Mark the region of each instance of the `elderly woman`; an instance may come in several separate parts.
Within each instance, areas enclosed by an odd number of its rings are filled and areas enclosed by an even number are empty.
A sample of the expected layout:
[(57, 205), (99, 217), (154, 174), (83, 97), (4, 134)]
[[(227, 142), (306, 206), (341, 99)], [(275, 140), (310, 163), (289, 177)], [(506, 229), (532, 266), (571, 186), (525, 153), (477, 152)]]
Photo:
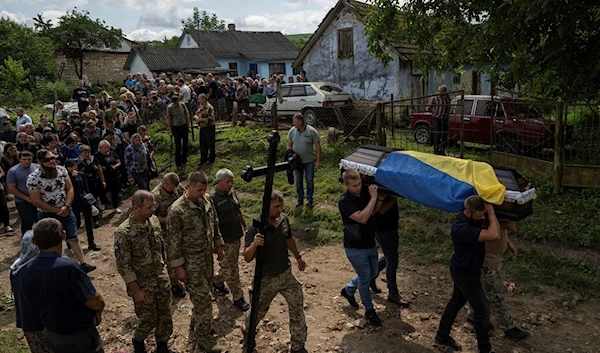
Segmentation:
[(21, 251), (19, 256), (10, 267), (10, 281), (15, 303), (16, 322), (16, 326), (24, 331), (24, 335), (32, 353), (52, 353), (51, 348), (46, 344), (42, 333), (44, 326), (39, 313), (35, 309), (38, 306), (33, 303), (29, 302), (28, 297), (24, 291), (22, 284), (25, 278), (21, 269), (26, 266), (30, 260), (40, 253), (39, 249), (36, 245), (32, 243), (33, 233), (30, 229), (23, 236), (21, 240)]
[(132, 176), (140, 190), (149, 190), (149, 170), (156, 171), (156, 166), (153, 161), (147, 148), (142, 142), (142, 137), (136, 132), (131, 139), (131, 144), (125, 150), (125, 164), (128, 171)]
[(120, 159), (115, 152), (111, 151), (111, 146), (110, 142), (106, 140), (102, 140), (99, 144), (98, 151), (94, 156), (98, 161), (98, 163), (102, 169), (105, 182), (105, 191), (110, 191), (113, 209), (113, 212), (118, 213), (123, 212), (118, 208), (119, 202), (119, 194), (120, 190), (119, 175), (119, 169), (121, 165)]

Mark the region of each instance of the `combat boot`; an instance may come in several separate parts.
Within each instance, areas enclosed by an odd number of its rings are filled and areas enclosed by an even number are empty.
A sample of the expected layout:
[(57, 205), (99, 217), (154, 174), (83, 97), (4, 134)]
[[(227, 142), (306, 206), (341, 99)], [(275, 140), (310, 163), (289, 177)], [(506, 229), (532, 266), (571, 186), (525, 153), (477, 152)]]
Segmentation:
[(134, 353), (146, 353), (145, 342), (143, 341), (138, 341), (134, 339), (132, 339), (132, 343), (134, 348)]
[(174, 353), (174, 352), (168, 349), (168, 345), (167, 342), (157, 342), (157, 348), (156, 353)]
[(222, 349), (211, 340), (213, 339), (204, 338), (206, 339), (199, 339), (197, 343), (199, 348), (206, 352), (207, 353), (221, 353)]

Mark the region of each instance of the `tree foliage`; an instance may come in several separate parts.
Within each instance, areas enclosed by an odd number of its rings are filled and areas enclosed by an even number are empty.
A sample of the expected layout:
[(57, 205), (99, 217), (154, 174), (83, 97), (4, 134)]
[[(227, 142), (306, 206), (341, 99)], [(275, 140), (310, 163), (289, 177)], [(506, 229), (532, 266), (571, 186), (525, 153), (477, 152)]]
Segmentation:
[(183, 29), (215, 30), (225, 30), (225, 22), (217, 17), (216, 13), (212, 13), (210, 16), (206, 10), (200, 11), (197, 7), (193, 7), (193, 16), (182, 21)]
[(415, 59), (417, 65), (423, 69), (462, 70), (465, 64), (472, 64), (489, 73), (496, 86), (504, 90), (512, 90), (516, 87), (527, 94), (539, 96), (571, 98), (596, 93), (600, 90), (600, 62), (597, 58), (600, 48), (600, 3), (581, 0), (407, 0), (371, 0), (372, 10), (365, 20), (370, 52), (386, 64), (391, 60), (389, 44), (404, 41), (417, 45), (419, 49)]
[[(65, 56), (72, 59), (75, 66), (77, 76), (81, 79), (83, 76), (83, 68), (84, 52), (87, 50), (99, 49), (104, 47), (114, 49), (118, 48), (121, 44), (123, 35), (121, 30), (116, 28), (106, 26), (105, 22), (98, 19), (93, 19), (89, 17), (89, 12), (85, 11), (79, 12), (75, 9), (60, 17), (56, 27), (39, 26), (41, 35), (51, 38), (58, 46), (58, 50), (62, 52)], [(41, 21), (43, 24), (43, 18), (38, 16)]]
[(162, 41), (158, 41), (158, 40), (148, 42), (147, 44), (152, 47), (173, 48), (177, 48), (179, 41), (180, 37), (178, 36), (174, 36), (170, 38), (168, 38), (164, 37)]
[(56, 70), (56, 62), (54, 56), (55, 45), (50, 39), (38, 36), (32, 29), (6, 19), (0, 19), (0, 63), (10, 58), (21, 62), (24, 69), (28, 71), (33, 83), (36, 77), (47, 76), (51, 76), (55, 74)]
[(30, 73), (28, 69), (24, 68), (23, 63), (19, 60), (15, 60), (9, 56), (0, 67), (0, 100), (5, 101), (10, 104), (16, 104), (26, 106), (30, 106), (33, 101), (33, 96), (27, 89), (29, 85), (29, 78)]

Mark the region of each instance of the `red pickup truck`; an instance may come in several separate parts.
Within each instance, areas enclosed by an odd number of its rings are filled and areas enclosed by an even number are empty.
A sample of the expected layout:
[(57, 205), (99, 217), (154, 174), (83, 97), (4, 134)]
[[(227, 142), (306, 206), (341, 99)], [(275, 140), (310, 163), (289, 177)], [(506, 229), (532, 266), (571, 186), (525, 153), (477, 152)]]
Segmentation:
[[(493, 143), (498, 151), (520, 154), (552, 147), (555, 128), (553, 121), (546, 120), (534, 109), (529, 109), (527, 104), (509, 97), (495, 96), (493, 102), (491, 96), (477, 95), (465, 95), (464, 100), (464, 142), (487, 144)], [(430, 112), (419, 112), (411, 114), (409, 123), (416, 141), (423, 144), (429, 144), (432, 140), (432, 135), (435, 131)], [(460, 97), (455, 97), (451, 102), (448, 137), (449, 141), (460, 141), (461, 121)]]

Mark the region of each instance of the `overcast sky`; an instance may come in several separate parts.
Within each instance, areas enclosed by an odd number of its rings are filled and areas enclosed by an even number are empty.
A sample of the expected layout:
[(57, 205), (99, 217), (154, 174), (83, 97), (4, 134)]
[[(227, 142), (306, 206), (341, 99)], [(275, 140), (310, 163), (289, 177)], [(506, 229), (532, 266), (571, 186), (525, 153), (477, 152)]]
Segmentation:
[(120, 28), (129, 39), (141, 41), (146, 40), (159, 40), (165, 37), (179, 36), (181, 32), (181, 19), (191, 17), (194, 7), (216, 14), (227, 23), (235, 23), (237, 29), (259, 31), (280, 31), (286, 34), (309, 33), (314, 32), (329, 10), (336, 4), (337, 0), (191, 0), (0, 0), (0, 17), (9, 18), (18, 22), (33, 26), (32, 18), (41, 13), (53, 22), (67, 11), (76, 7), (80, 10), (88, 10), (92, 18), (98, 18), (105, 21), (108, 26)]

